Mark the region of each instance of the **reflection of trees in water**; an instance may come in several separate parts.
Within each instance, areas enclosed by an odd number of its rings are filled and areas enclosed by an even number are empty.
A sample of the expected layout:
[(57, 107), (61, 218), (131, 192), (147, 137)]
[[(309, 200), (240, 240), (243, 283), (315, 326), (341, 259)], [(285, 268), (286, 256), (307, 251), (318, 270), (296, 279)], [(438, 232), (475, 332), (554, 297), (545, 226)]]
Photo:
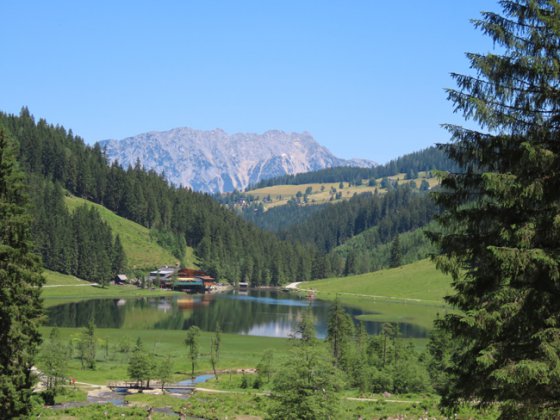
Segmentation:
[[(122, 328), (127, 318), (129, 322), (137, 318), (142, 318), (144, 322), (152, 328), (161, 329), (188, 329), (193, 324), (206, 331), (215, 331), (218, 321), (224, 332), (231, 333), (277, 336), (287, 336), (295, 327), (307, 308), (307, 301), (268, 291), (250, 291), (247, 296), (229, 295), (199, 295), (185, 296), (178, 299), (160, 298), (141, 298), (124, 302), (113, 299), (92, 300), (55, 306), (48, 309), (49, 325), (65, 327), (81, 327), (86, 325), (92, 315), (96, 326), (102, 328)], [(322, 338), (326, 337), (328, 313), (331, 303), (318, 300), (311, 302), (318, 337)], [(401, 337), (422, 338), (429, 334), (426, 329), (410, 323), (398, 323)], [(381, 332), (383, 322), (364, 321), (368, 334), (376, 335)], [(368, 313), (354, 308), (346, 308), (347, 312), (354, 318), (357, 325), (356, 317)]]
[(82, 327), (86, 326), (92, 317), (96, 327), (105, 328), (120, 328), (123, 324), (125, 316), (124, 307), (119, 305), (117, 299), (100, 299), (98, 300), (91, 300), (65, 304), (52, 307), (47, 309), (48, 321), (48, 326), (69, 327)]
[[(397, 322), (399, 323), (392, 323), (398, 325), (399, 330), (399, 334), (401, 337), (414, 338), (427, 338), (429, 334), (428, 330), (426, 328), (410, 323)], [(382, 333), (383, 325), (388, 322), (374, 321), (363, 321), (367, 332), (371, 335), (378, 335)], [(379, 314), (380, 313), (362, 311), (358, 309), (345, 307), (346, 312), (350, 314), (356, 326), (359, 326), (360, 322), (357, 318), (361, 315)]]
[(170, 330), (168, 329), (174, 330), (183, 329), (184, 323), (184, 315), (182, 311), (178, 310), (173, 310), (168, 317), (164, 319), (157, 322), (154, 326), (155, 329), (163, 329)]
[[(185, 321), (183, 328), (188, 328), (193, 324), (206, 331), (214, 331), (218, 322), (219, 322), (224, 332), (246, 334), (259, 327), (260, 331), (270, 331), (270, 335), (275, 335), (279, 332), (291, 332), (306, 309), (306, 305), (300, 302), (284, 299), (275, 304), (276, 293), (272, 292), (263, 292), (257, 291), (250, 293), (247, 297), (234, 295), (217, 297), (208, 307), (196, 307), (191, 318)], [(316, 321), (321, 325), (326, 315), (328, 308), (321, 305), (317, 305), (312, 308)]]

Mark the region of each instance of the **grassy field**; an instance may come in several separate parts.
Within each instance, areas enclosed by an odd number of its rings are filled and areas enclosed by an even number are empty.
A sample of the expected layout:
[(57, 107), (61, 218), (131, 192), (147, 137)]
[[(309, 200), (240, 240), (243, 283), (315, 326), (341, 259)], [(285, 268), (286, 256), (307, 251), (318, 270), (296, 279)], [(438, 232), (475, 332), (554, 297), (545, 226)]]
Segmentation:
[[(190, 378), (190, 365), (187, 348), (184, 342), (186, 333), (182, 330), (110, 329), (97, 328), (95, 332), (97, 343), (97, 353), (96, 370), (82, 370), (76, 353), (70, 362), (68, 376), (76, 378), (80, 382), (103, 385), (110, 381), (126, 380), (128, 376), (127, 371), (129, 353), (119, 350), (127, 348), (132, 349), (136, 343), (137, 337), (141, 339), (145, 350), (155, 354), (155, 360), (159, 362), (170, 355), (173, 365), (174, 379), (178, 380)], [(223, 333), (222, 338), (220, 362), (218, 366), (219, 370), (254, 368), (265, 351), (269, 349), (273, 350), (277, 359), (286, 352), (290, 344), (288, 339), (263, 337), (246, 336)], [(212, 371), (209, 359), (210, 340), (214, 333), (201, 332), (200, 343), (200, 355), (197, 372), (208, 372)], [(82, 333), (83, 328), (59, 328), (63, 342), (77, 341)], [(51, 327), (42, 327), (41, 332), (44, 337), (48, 337)]]
[[(177, 259), (167, 250), (163, 248), (150, 238), (149, 229), (119, 216), (113, 212), (102, 206), (74, 196), (66, 196), (65, 201), (66, 205), (71, 211), (81, 205), (86, 204), (93, 206), (99, 211), (101, 216), (110, 226), (114, 234), (119, 234), (128, 260), (128, 265), (130, 269), (135, 269), (148, 270), (165, 265), (175, 265)], [(187, 249), (185, 260), (187, 266), (196, 266), (196, 260), (194, 257), (192, 249)]]
[(413, 323), (427, 329), (432, 329), (433, 320), (451, 310), (444, 302), (443, 297), (447, 294), (451, 293), (450, 278), (437, 270), (432, 262), (428, 260), (423, 260), (418, 262), (397, 268), (384, 270), (360, 275), (327, 279), (301, 283), (298, 288), (305, 289), (314, 289), (317, 297), (324, 300), (333, 300), (337, 297), (345, 304), (371, 314), (361, 315), (356, 318), (366, 321)]
[[(355, 194), (378, 191), (380, 193), (385, 193), (387, 189), (381, 188), (381, 178), (376, 180), (378, 186), (368, 186), (368, 180), (363, 180), (362, 185), (357, 186), (344, 182), (342, 190), (339, 183), (321, 183), (297, 185), (280, 185), (251, 190), (246, 193), (254, 197), (259, 201), (264, 201), (265, 208), (270, 208), (287, 204), (289, 200), (294, 198), (299, 191), (303, 195), (307, 189), (311, 187), (311, 193), (308, 197), (308, 204), (321, 204), (349, 199)], [(431, 188), (439, 183), (437, 178), (428, 178), (426, 173), (420, 172), (418, 178), (414, 180), (418, 188), (423, 180), (427, 180)], [(387, 177), (401, 184), (407, 183), (411, 181), (405, 179), (405, 173)], [(341, 193), (341, 197), (337, 199), (335, 195), (337, 192)]]
[(408, 300), (420, 303), (435, 304), (443, 303), (443, 297), (451, 291), (450, 278), (437, 270), (432, 262), (428, 260), (423, 260), (418, 262), (396, 268), (383, 270), (359, 275), (313, 281), (300, 284), (299, 288), (316, 290), (320, 298), (329, 298), (337, 294), (362, 295), (377, 297), (392, 298), (396, 300)]
[(45, 269), (43, 273), (46, 279), (46, 287), (61, 286), (72, 286), (90, 284), (89, 282), (85, 281), (74, 276), (60, 273)]

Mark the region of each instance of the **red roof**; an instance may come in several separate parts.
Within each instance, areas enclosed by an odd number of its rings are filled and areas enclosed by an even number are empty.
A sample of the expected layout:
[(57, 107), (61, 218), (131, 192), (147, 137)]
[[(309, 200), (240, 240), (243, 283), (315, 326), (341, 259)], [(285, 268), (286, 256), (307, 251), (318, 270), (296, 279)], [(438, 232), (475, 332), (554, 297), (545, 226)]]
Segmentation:
[(190, 277), (190, 278), (203, 276), (207, 276), (207, 273), (201, 270), (198, 270), (190, 268), (183, 268), (178, 271), (178, 276), (183, 277)]

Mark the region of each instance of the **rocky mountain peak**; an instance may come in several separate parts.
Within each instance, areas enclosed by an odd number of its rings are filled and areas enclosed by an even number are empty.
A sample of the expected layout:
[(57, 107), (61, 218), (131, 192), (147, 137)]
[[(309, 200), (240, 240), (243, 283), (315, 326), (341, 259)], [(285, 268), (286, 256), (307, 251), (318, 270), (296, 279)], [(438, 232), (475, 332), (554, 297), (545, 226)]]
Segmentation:
[(241, 133), (229, 134), (219, 128), (205, 131), (184, 127), (161, 132), (149, 132), (119, 140), (104, 140), (99, 142), (100, 146), (106, 149), (108, 158), (112, 161), (118, 160), (125, 168), (139, 160), (144, 167), (165, 175), (170, 182), (200, 191), (212, 193), (242, 190), (263, 179), (339, 166), (374, 166), (373, 162), (365, 160), (347, 160), (338, 158), (314, 140), (310, 133), (289, 133), (278, 130), (270, 130), (261, 134), (251, 133)]

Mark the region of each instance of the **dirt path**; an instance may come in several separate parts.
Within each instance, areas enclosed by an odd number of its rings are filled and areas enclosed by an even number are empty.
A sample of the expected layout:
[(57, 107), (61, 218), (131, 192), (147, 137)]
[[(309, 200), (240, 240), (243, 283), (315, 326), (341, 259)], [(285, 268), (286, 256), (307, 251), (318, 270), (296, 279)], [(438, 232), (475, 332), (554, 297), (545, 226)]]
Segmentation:
[(47, 288), (66, 287), (80, 287), (95, 286), (99, 286), (98, 283), (87, 283), (89, 284), (85, 284), (67, 285), (44, 285), (43, 288)]
[[(411, 302), (424, 304), (431, 305), (444, 306), (448, 306), (442, 301), (438, 301), (423, 299), (411, 298), (399, 297), (387, 296), (375, 295), (361, 294), (346, 292), (336, 292), (336, 295), (341, 295), (361, 297), (383, 300), (385, 301), (390, 300), (398, 301), (403, 302)], [(297, 287), (303, 282), (293, 282), (284, 287), (287, 289), (303, 292), (311, 292), (315, 293), (319, 295), (321, 292), (314, 289), (305, 289)]]

